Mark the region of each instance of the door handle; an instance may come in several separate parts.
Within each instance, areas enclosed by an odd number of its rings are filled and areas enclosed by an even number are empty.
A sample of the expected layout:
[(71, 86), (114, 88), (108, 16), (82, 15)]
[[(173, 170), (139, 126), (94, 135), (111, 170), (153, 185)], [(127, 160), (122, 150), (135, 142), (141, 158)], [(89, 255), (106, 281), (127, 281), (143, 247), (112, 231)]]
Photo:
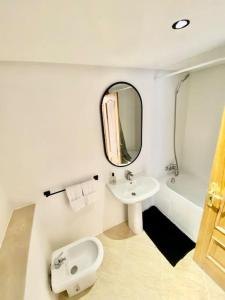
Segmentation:
[[(218, 204), (222, 201), (224, 201), (224, 198), (221, 196), (217, 194), (214, 194), (208, 193), (208, 199), (207, 203), (209, 207), (215, 206), (218, 207)], [(214, 202), (217, 201), (216, 203)]]
[(222, 202), (220, 201), (224, 201), (224, 196), (223, 196), (219, 193), (220, 189), (218, 184), (216, 182), (212, 182), (211, 184), (208, 192), (207, 203), (209, 207), (216, 206), (214, 207), (219, 207), (219, 204)]

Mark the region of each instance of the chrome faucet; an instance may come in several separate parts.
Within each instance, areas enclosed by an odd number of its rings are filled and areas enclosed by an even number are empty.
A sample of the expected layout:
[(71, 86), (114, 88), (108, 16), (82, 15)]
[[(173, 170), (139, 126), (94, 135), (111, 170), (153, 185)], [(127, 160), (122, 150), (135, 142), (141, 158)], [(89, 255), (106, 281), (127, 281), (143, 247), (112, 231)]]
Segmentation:
[(131, 171), (127, 170), (126, 172), (125, 170), (125, 177), (128, 181), (132, 181), (134, 175)]
[(63, 253), (62, 251), (54, 260), (54, 265), (55, 269), (59, 269), (63, 262), (64, 261), (66, 260), (66, 257), (60, 257), (64, 254)]
[(176, 177), (177, 176), (179, 175), (179, 170), (177, 164), (173, 163), (171, 163), (165, 167), (165, 171), (170, 172), (172, 171)]

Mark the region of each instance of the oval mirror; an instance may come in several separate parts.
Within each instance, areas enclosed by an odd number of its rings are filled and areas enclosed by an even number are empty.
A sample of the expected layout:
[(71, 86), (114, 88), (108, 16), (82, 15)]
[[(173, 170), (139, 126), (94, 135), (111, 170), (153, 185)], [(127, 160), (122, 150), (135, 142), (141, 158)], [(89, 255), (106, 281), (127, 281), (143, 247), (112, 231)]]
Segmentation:
[(117, 82), (108, 87), (103, 96), (101, 102), (101, 113), (104, 147), (106, 156), (110, 163), (116, 166), (126, 166), (132, 163), (138, 156), (141, 150), (142, 144), (142, 103), (140, 94), (134, 86), (125, 82)]

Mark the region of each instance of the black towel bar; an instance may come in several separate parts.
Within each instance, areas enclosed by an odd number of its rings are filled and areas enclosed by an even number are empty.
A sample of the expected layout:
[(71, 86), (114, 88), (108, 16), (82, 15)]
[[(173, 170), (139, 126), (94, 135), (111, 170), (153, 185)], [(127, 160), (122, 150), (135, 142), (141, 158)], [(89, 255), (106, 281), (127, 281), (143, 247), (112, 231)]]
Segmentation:
[[(66, 190), (64, 189), (51, 193), (50, 190), (48, 190), (44, 192), (43, 193), (45, 197), (48, 197), (58, 193), (64, 192)], [(98, 180), (99, 178), (99, 176), (98, 175), (94, 175), (93, 178), (94, 180)]]

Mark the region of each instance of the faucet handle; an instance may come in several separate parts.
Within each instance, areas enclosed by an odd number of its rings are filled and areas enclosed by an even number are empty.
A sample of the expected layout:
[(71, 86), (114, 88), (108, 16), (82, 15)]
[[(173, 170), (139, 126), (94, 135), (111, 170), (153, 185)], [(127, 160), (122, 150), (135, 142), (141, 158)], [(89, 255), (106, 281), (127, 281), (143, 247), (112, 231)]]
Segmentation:
[(66, 257), (62, 257), (63, 253), (62, 251), (54, 260), (54, 267), (57, 269), (59, 269), (63, 262), (64, 261), (66, 260)]
[(125, 173), (128, 174), (134, 174), (129, 170), (125, 170)]
[(127, 180), (131, 180), (131, 177), (135, 176), (134, 175), (131, 171), (127, 170), (125, 170), (125, 177)]
[(54, 263), (57, 264), (59, 264), (65, 260), (66, 260), (66, 257), (61, 258), (63, 254), (63, 252), (62, 252), (54, 259)]
[(63, 252), (62, 252), (54, 259), (58, 259), (57, 260), (63, 255)]

